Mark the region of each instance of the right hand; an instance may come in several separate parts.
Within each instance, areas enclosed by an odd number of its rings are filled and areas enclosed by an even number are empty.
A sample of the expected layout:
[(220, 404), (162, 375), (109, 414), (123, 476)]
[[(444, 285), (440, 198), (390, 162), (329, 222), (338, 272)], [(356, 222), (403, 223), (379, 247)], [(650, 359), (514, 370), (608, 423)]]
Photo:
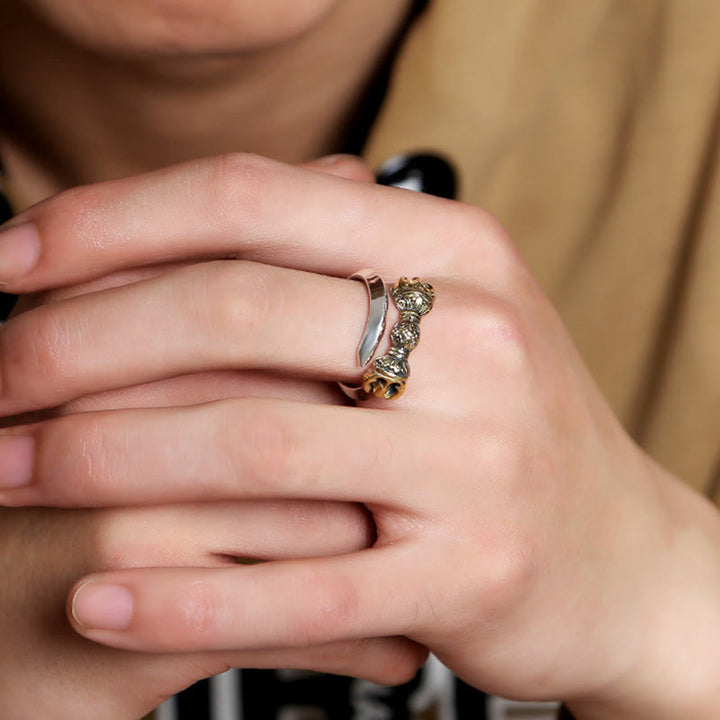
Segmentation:
[[(85, 718), (120, 720), (141, 717), (168, 697), (200, 679), (234, 667), (289, 667), (352, 675), (383, 683), (398, 683), (410, 678), (427, 656), (426, 650), (405, 639), (389, 638), (288, 650), (192, 653), (161, 655), (125, 652), (97, 645), (77, 635), (66, 620), (65, 603), (69, 590), (80, 577), (94, 571), (133, 567), (206, 567), (231, 566), (237, 557), (264, 559), (334, 555), (352, 552), (372, 544), (375, 531), (365, 511), (355, 504), (304, 502), (232, 502), (96, 510), (0, 509), (0, 599), (2, 648), (0, 655), (0, 704), (3, 720), (24, 720), (30, 716), (66, 720)], [(52, 411), (52, 415), (121, 407), (150, 407), (198, 403), (229, 396), (271, 394), (280, 397), (329, 402), (337, 400), (334, 388), (319, 383), (291, 382), (261, 374), (225, 372), (188, 376), (76, 400)], [(106, 286), (124, 284), (163, 269), (154, 268), (119, 274), (91, 284), (22, 298), (17, 311)], [(371, 179), (361, 164), (347, 160), (317, 169), (362, 181)], [(24, 420), (48, 417), (47, 412)]]
[(380, 682), (402, 682), (412, 677), (426, 653), (410, 641), (392, 638), (283, 651), (210, 652), (161, 655), (128, 652), (100, 646), (77, 635), (69, 625), (64, 610), (67, 593), (79, 577), (98, 569), (164, 566), (231, 567), (233, 556), (261, 557), (296, 557), (351, 552), (370, 543), (370, 526), (357, 508), (343, 504), (291, 503), (282, 504), (260, 503), (225, 503), (132, 509), (75, 511), (39, 509), (0, 509), (0, 607), (3, 613), (0, 664), (0, 707), (3, 720), (24, 720), (28, 718), (128, 720), (141, 717), (171, 695), (195, 681), (233, 667), (293, 667), (353, 675)]

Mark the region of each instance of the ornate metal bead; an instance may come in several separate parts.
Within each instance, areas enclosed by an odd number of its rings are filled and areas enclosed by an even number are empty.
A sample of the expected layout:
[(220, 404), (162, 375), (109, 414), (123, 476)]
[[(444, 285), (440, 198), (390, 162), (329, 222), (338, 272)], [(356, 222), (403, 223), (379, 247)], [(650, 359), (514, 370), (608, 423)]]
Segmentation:
[(393, 298), (398, 309), (401, 313), (412, 312), (420, 316), (427, 314), (432, 308), (435, 297), (435, 290), (430, 284), (422, 282), (418, 277), (410, 279), (403, 277), (396, 284), (391, 292)]
[(420, 336), (420, 318), (432, 309), (436, 293), (430, 284), (422, 282), (419, 278), (408, 279), (403, 277), (396, 284), (391, 292), (394, 301), (401, 314), (401, 320), (394, 325), (391, 331), (392, 347), (387, 354), (375, 360), (363, 378), (362, 390), (369, 396), (374, 396), (385, 399), (396, 399), (403, 394), (410, 370), (407, 360), (409, 353), (417, 346)]
[(391, 341), (394, 346), (401, 347), (409, 352), (416, 347), (420, 336), (420, 331), (418, 323), (410, 321), (402, 321), (398, 323), (392, 328), (391, 335)]
[(392, 376), (386, 376), (379, 372), (368, 372), (364, 378), (362, 388), (367, 397), (376, 397), (389, 400), (396, 399), (404, 393), (406, 381)]

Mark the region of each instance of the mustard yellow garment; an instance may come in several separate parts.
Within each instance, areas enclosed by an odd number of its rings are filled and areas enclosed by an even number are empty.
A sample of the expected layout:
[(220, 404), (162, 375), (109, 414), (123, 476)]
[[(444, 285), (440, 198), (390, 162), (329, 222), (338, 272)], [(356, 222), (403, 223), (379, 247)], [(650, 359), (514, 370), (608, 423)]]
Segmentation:
[(461, 175), (461, 198), (491, 210), (503, 221), (562, 315), (591, 370), (620, 418), (643, 446), (664, 465), (704, 492), (717, 494), (720, 430), (720, 194), (717, 180), (720, 95), (720, 3), (715, 0), (436, 0), (414, 27), (396, 65), (392, 89), (369, 142), (367, 157), (375, 165), (391, 154), (417, 149), (440, 149), (456, 161)]

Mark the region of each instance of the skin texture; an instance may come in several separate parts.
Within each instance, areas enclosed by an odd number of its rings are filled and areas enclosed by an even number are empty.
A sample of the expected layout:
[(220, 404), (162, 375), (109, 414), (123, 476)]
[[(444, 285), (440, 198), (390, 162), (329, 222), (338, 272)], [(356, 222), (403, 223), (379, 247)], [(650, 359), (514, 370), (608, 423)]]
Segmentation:
[[(0, 153), (8, 188), (17, 208), (25, 207), (60, 190), (80, 184), (131, 175), (185, 160), (243, 149), (297, 164), (343, 149), (359, 105), (406, 17), (411, 0), (332, 0), (252, 2), (245, 0), (198, 2), (105, 2), (101, 0), (64, 0), (27, 4), (18, 0), (0, 3), (0, 25), (5, 31), (0, 52)], [(158, 34), (175, 43), (170, 51)], [(180, 33), (178, 23), (187, 25)]]
[(162, 0), (150, 3), (139, 0), (120, 2), (105, 2), (101, 0), (64, 0), (60, 3), (49, 0), (25, 0), (29, 9), (74, 42), (109, 55), (131, 56), (182, 56), (188, 53), (218, 55), (247, 51), (292, 40), (315, 26), (339, 4), (339, 0), (306, 0), (290, 4), (284, 0), (268, 0), (259, 5), (251, 0), (212, 0), (200, 4), (194, 0)]
[[(289, 552), (276, 544), (279, 536), (295, 541), (294, 554), (304, 546), (310, 553), (345, 550), (364, 545), (368, 537), (351, 529), (363, 527), (359, 516), (340, 507), (286, 504), (286, 511), (244, 504), (184, 505), (169, 509), (104, 511), (1, 510), (0, 517), (4, 581), (1, 598), (4, 611), (2, 624), (3, 648), (0, 683), (4, 718), (21, 720), (31, 711), (61, 720), (86, 716), (116, 718), (140, 718), (171, 694), (202, 678), (232, 667), (303, 667), (364, 676), (380, 682), (402, 682), (410, 677), (427, 653), (404, 640), (341, 643), (301, 650), (204, 652), (183, 655), (134, 653), (109, 649), (83, 639), (72, 630), (63, 613), (67, 592), (79, 575), (92, 569), (143, 566), (229, 567), (229, 554), (263, 555)], [(263, 542), (262, 522), (279, 530), (278, 535)], [(338, 539), (328, 543), (329, 535)]]
[[(0, 240), (0, 278), (9, 290), (27, 294), (16, 317), (0, 330), (0, 409), (14, 425), (0, 441), (0, 481), (29, 486), (5, 490), (0, 532), (4, 653), (0, 656), (0, 688), (6, 717), (21, 719), (29, 707), (61, 719), (86, 714), (118, 719), (138, 717), (173, 691), (229, 665), (313, 667), (395, 682), (410, 676), (430, 648), (471, 684), (510, 696), (567, 698), (579, 718), (710, 718), (716, 706), (720, 535), (716, 511), (651, 462), (619, 427), (583, 366), (561, 324), (497, 221), (478, 209), (369, 185), (369, 172), (350, 160), (305, 170), (228, 150), (244, 149), (293, 163), (342, 148), (349, 121), (408, 7), (407, 2), (209, 3), (154, 3), (46, 2), (2, 3), (3, 52), (1, 152), (13, 198), (20, 208), (77, 184), (131, 177), (68, 191), (27, 211)], [(424, 322), (408, 391), (396, 404), (349, 407), (332, 389), (331, 381), (356, 379), (352, 355), (365, 317), (362, 286), (340, 279), (368, 265), (391, 279), (410, 272), (434, 282), (438, 304)], [(124, 631), (117, 605), (113, 615), (102, 582), (130, 591), (133, 615)], [(237, 554), (268, 561), (248, 568), (227, 561)], [(50, 669), (39, 692), (36, 668)], [(115, 630), (98, 627), (101, 615)]]
[[(0, 509), (0, 563), (5, 580), (0, 591), (0, 603), (5, 611), (1, 629), (6, 652), (0, 655), (0, 689), (4, 716), (12, 720), (25, 718), (29, 709), (61, 720), (77, 718), (79, 714), (112, 718), (139, 718), (168, 697), (196, 680), (232, 667), (298, 667), (362, 676), (380, 682), (401, 682), (411, 677), (428, 652), (407, 640), (394, 639), (332, 644), (301, 651), (217, 652), (148, 655), (103, 648), (74, 634), (63, 611), (69, 590), (81, 575), (93, 570), (136, 567), (185, 566), (213, 568), (232, 566), (233, 557), (263, 559), (344, 553), (370, 545), (375, 532), (366, 512), (354, 504), (303, 502), (275, 503), (192, 503), (132, 509), (92, 510)], [(46, 411), (33, 413), (34, 420), (113, 407), (161, 407), (199, 403), (230, 396), (267, 395), (324, 404), (338, 399), (334, 386), (255, 373), (233, 371), (196, 374), (79, 398)], [(159, 266), (115, 273), (84, 284), (21, 297), (17, 313), (103, 288), (161, 275), (165, 269)], [(319, 165), (317, 169), (365, 182), (371, 177), (362, 165), (342, 157), (336, 163)], [(12, 454), (3, 454), (0, 466), (6, 471), (12, 464)], [(37, 667), (44, 667), (42, 686), (38, 686)]]
[[(7, 264), (1, 274), (13, 290), (29, 291), (85, 281), (159, 258), (206, 255), (208, 262), (177, 268), (146, 280), (38, 307), (8, 322), (0, 335), (3, 350), (1, 411), (12, 413), (191, 372), (259, 369), (308, 380), (354, 379), (352, 352), (363, 321), (362, 287), (339, 278), (381, 256), (380, 273), (399, 276), (411, 255), (419, 259), (417, 273), (437, 287), (436, 308), (422, 321), (423, 339), (411, 359), (411, 385), (392, 406), (375, 400), (360, 408), (257, 397), (177, 407), (83, 413), (15, 429), (3, 450), (27, 485), (1, 494), (6, 505), (115, 506), (199, 501), (315, 500), (362, 503), (372, 515), (377, 537), (371, 546), (336, 557), (283, 559), (249, 567), (129, 569), (83, 578), (69, 595), (68, 612), (77, 632), (115, 648), (156, 652), (261, 651), (402, 635), (431, 650), (466, 681), (487, 690), (518, 698), (565, 698), (581, 718), (710, 716), (718, 669), (712, 661), (718, 629), (718, 522), (716, 510), (652, 463), (622, 430), (589, 377), (561, 324), (497, 221), (476, 208), (291, 167), (252, 156), (233, 155), (62, 194), (15, 220), (15, 248), (31, 226), (41, 249), (35, 270), (14, 276)], [(207, 216), (178, 197), (177, 188), (197, 182), (191, 193)], [(142, 237), (129, 231), (127, 215), (141, 220)], [(102, 246), (83, 239), (96, 236), (98, 218), (102, 218)], [(207, 198), (232, 198), (227, 213)], [(129, 604), (111, 606), (119, 591), (130, 594)], [(688, 676), (683, 666), (690, 660), (704, 671)], [(158, 188), (152, 208), (145, 201), (149, 186)], [(120, 322), (129, 311), (136, 322)]]
[[(406, 13), (407, 0), (281, 3), (171, 3), (18, 2), (0, 5), (4, 41), (0, 50), (0, 146), (6, 191), (18, 209), (78, 183), (123, 176), (184, 159), (246, 147), (297, 162), (340, 148), (356, 107)], [(261, 558), (300, 550), (306, 540), (317, 539), (309, 553), (337, 553), (367, 545), (375, 535), (367, 513), (356, 505), (280, 502), (259, 513), (254, 505), (210, 505), (204, 513), (195, 505), (178, 508), (182, 518), (203, 517), (195, 535), (178, 534), (174, 513), (164, 509), (98, 511), (2, 510), (1, 558), (3, 577), (0, 605), (6, 611), (1, 633), (7, 652), (0, 657), (0, 690), (5, 718), (25, 718), (29, 708), (61, 720), (83, 714), (111, 718), (138, 718), (174, 691), (231, 665), (308, 667), (358, 675), (388, 683), (409, 679), (428, 652), (406, 640), (355, 642), (289, 653), (217, 653), (154, 657), (104, 650), (72, 633), (63, 612), (67, 592), (78, 577), (89, 570), (164, 564), (216, 567), (235, 554)], [(234, 395), (264, 395), (327, 402), (338, 399), (334, 386), (262, 373), (229, 371), (202, 373), (74, 399), (51, 409), (7, 420), (14, 423), (99, 408), (185, 405)], [(160, 267), (135, 269), (21, 298), (17, 312), (99, 288), (120, 285), (165, 271)], [(342, 159), (321, 169), (365, 181), (372, 177), (360, 164)], [(277, 529), (277, 537), (253, 533), (257, 526)], [(37, 667), (48, 668), (41, 690), (37, 684)], [(133, 538), (146, 537), (150, 527), (154, 542), (130, 543)], [(239, 523), (252, 516), (253, 521), (238, 538)], [(219, 526), (222, 532), (206, 534), (200, 530)], [(278, 536), (289, 541), (284, 550), (277, 545)], [(230, 523), (227, 508), (235, 509)]]

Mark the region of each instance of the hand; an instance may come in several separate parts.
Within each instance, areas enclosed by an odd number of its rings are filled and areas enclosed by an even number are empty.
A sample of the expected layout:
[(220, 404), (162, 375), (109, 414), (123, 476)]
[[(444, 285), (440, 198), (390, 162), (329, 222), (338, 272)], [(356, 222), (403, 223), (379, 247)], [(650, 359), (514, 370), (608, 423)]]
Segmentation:
[[(29, 484), (2, 494), (6, 504), (48, 503), (62, 505), (148, 503), (197, 499), (304, 498), (362, 502), (372, 511), (378, 534), (374, 548), (336, 558), (280, 560), (248, 568), (134, 570), (96, 575), (77, 586), (73, 595), (74, 627), (94, 640), (118, 647), (159, 651), (305, 646), (329, 641), (402, 634), (430, 648), (469, 683), (514, 697), (565, 698), (586, 717), (679, 717), (678, 703), (699, 709), (707, 697), (678, 698), (677, 689), (687, 689), (686, 657), (702, 660), (704, 673), (694, 688), (716, 676), (719, 524), (714, 510), (654, 465), (621, 429), (588, 375), (560, 322), (497, 223), (477, 209), (408, 193), (350, 183), (252, 158), (234, 157), (74, 192), (29, 212), (39, 234), (39, 264), (22, 278), (3, 273), (14, 291), (85, 279), (139, 263), (189, 256), (238, 254), (243, 260), (206, 263), (123, 288), (99, 292), (31, 311), (3, 328), (3, 410), (15, 412), (115, 387), (215, 368), (256, 368), (307, 378), (353, 380), (353, 350), (363, 323), (364, 291), (357, 283), (336, 279), (368, 265), (390, 277), (414, 273), (434, 283), (439, 300), (424, 322), (408, 392), (392, 406), (375, 401), (362, 408), (332, 407), (265, 399), (228, 400), (199, 407), (84, 414), (43, 423), (4, 451), (14, 464), (4, 481)], [(102, 254), (89, 242), (102, 229)], [(159, 186), (151, 208), (144, 198)], [(45, 253), (42, 237), (55, 239)]]
[(309, 503), (284, 503), (281, 509), (268, 503), (210, 503), (174, 507), (84, 511), (35, 509), (0, 510), (0, 592), (2, 651), (0, 655), (0, 692), (3, 720), (24, 720), (30, 716), (75, 720), (80, 717), (126, 720), (143, 716), (167, 697), (199, 679), (235, 667), (297, 667), (358, 676), (381, 682), (401, 682), (412, 676), (427, 652), (407, 640), (391, 639), (334, 643), (299, 649), (154, 654), (120, 651), (87, 641), (73, 631), (64, 613), (65, 598), (79, 576), (102, 569), (165, 566), (232, 569), (232, 557), (296, 557), (296, 553), (308, 554), (352, 551), (368, 544), (367, 533), (356, 534), (360, 518), (341, 505)]
[[(0, 607), (4, 611), (1, 634), (5, 651), (0, 656), (0, 692), (3, 720), (21, 720), (31, 713), (60, 720), (79, 717), (136, 718), (192, 682), (230, 667), (298, 667), (359, 676), (382, 682), (399, 682), (411, 676), (427, 652), (407, 640), (391, 639), (332, 644), (304, 649), (263, 652), (207, 652), (157, 655), (119, 651), (89, 642), (73, 632), (63, 612), (66, 595), (78, 577), (92, 571), (133, 567), (232, 567), (235, 556), (259, 559), (340, 554), (369, 546), (375, 529), (358, 505), (302, 501), (275, 503), (249, 501), (78, 511), (15, 508), (0, 510)], [(33, 416), (38, 420), (96, 409), (187, 405), (234, 395), (269, 395), (326, 403), (337, 399), (337, 388), (305, 380), (273, 378), (266, 374), (233, 371), (197, 374), (79, 398)], [(87, 283), (21, 297), (15, 314), (77, 296), (158, 276), (172, 267), (168, 265), (125, 270)], [(361, 181), (372, 179), (364, 166), (346, 157), (332, 163), (311, 164), (317, 170)]]
[[(191, 374), (93, 395), (87, 395), (42, 412), (36, 412), (16, 420), (33, 420), (91, 410), (130, 407), (150, 407), (187, 405), (236, 396), (268, 396), (316, 402), (336, 402), (342, 397), (334, 383), (322, 383), (298, 377), (281, 377), (258, 371), (245, 371), (235, 369), (228, 371), (219, 371)], [(162, 275), (168, 271), (187, 265), (191, 261), (183, 261), (124, 268), (96, 277), (84, 276), (87, 281), (74, 284), (65, 283), (47, 290), (21, 296), (13, 312), (13, 317), (43, 305), (105, 289), (122, 286)], [(336, 155), (305, 163), (301, 167), (348, 180), (370, 183), (374, 181), (373, 175), (361, 161), (349, 155)], [(23, 221), (20, 216), (3, 227), (10, 227)]]

